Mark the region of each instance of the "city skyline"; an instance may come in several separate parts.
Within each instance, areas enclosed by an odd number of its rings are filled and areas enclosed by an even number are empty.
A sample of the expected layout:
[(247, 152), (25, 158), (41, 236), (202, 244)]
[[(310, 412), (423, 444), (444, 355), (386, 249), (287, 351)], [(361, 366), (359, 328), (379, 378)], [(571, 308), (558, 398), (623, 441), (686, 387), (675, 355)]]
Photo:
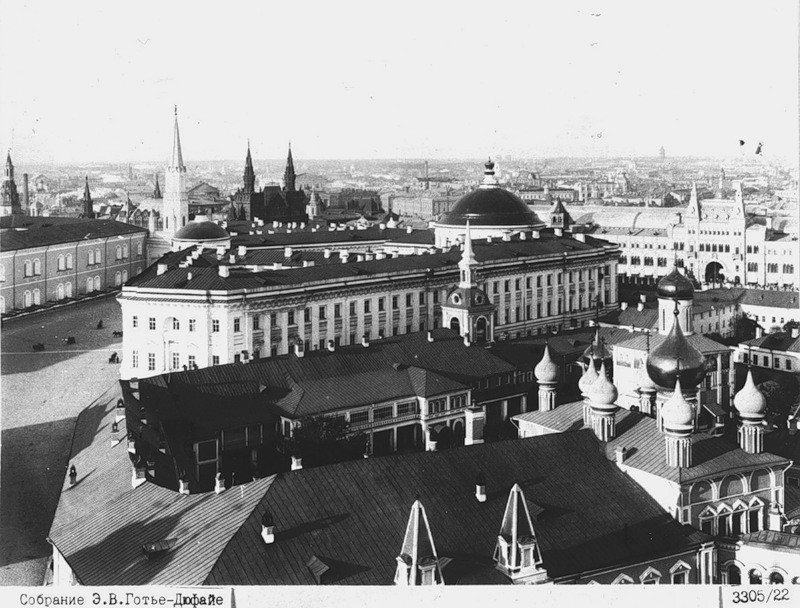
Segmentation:
[(518, 3), (448, 7), (412, 5), (382, 13), (369, 5), (315, 5), (301, 14), (296, 8), (237, 4), (221, 13), (194, 7), (191, 15), (174, 6), (137, 5), (137, 11), (122, 11), (99, 4), (78, 13), (56, 3), (45, 14), (17, 4), (7, 6), (2, 31), (2, 55), (19, 59), (0, 62), (4, 82), (15, 83), (15, 96), (0, 101), (0, 141), (18, 164), (86, 162), (157, 162), (167, 157), (173, 105), (178, 105), (187, 160), (241, 159), (249, 138), (255, 158), (282, 158), (290, 139), (298, 159), (434, 159), (561, 156), (588, 157), (654, 156), (663, 144), (669, 156), (722, 157), (751, 156), (760, 141), (765, 159), (797, 160), (797, 8), (789, 4), (717, 3), (660, 7), (582, 2), (570, 7), (530, 8)]

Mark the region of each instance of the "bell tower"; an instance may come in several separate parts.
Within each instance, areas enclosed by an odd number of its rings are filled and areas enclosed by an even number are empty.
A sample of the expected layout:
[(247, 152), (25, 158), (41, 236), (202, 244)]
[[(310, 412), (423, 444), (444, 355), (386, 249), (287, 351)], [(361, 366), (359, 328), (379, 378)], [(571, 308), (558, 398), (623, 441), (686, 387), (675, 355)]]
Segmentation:
[(188, 197), (186, 185), (186, 168), (183, 161), (176, 107), (175, 113), (172, 158), (165, 171), (165, 185), (162, 210), (163, 222), (163, 231), (171, 236), (187, 223), (189, 214), (188, 203)]

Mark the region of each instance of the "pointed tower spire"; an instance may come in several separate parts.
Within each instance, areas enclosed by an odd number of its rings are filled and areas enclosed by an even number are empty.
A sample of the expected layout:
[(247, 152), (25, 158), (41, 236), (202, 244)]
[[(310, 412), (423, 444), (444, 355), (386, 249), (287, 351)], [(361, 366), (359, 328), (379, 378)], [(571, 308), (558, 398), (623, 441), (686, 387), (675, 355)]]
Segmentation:
[(243, 179), (244, 186), (243, 191), (245, 195), (253, 194), (255, 191), (255, 174), (253, 166), (249, 138), (247, 144), (247, 149)]
[(293, 192), (296, 188), (296, 177), (291, 148), (291, 143), (290, 141), (288, 151), (286, 167), (284, 175), (284, 186), (286, 191)]
[(441, 570), (432, 535), (425, 510), (420, 501), (416, 500), (412, 505), (401, 552), (397, 559), (397, 567), (394, 581), (396, 585), (404, 586), (415, 585), (431, 585), (444, 584)]
[(88, 175), (85, 178), (85, 186), (83, 198), (84, 206), (84, 216), (91, 219), (95, 217), (93, 209), (93, 203), (90, 192), (88, 180)]
[(693, 181), (691, 190), (690, 199), (687, 211), (687, 215), (696, 218), (700, 218), (700, 210), (696, 182)]
[(471, 288), (475, 286), (473, 281), (472, 272), (472, 268), (477, 262), (472, 247), (471, 233), (469, 220), (467, 220), (465, 229), (464, 246), (462, 253), (462, 257), (458, 264), (460, 271), (460, 280), (459, 287), (466, 289)]
[(174, 125), (174, 133), (173, 150), (171, 164), (171, 168), (185, 170), (182, 153), (179, 130), (178, 121), (177, 106), (175, 106), (174, 112), (175, 116)]
[(494, 558), (497, 568), (505, 574), (515, 582), (543, 582), (547, 575), (546, 571), (542, 568), (542, 559), (529, 510), (523, 491), (518, 484), (514, 484), (509, 494), (494, 554)]
[(156, 172), (155, 177), (155, 186), (153, 196), (153, 198), (157, 199), (161, 199), (162, 195), (160, 187), (158, 178), (158, 174)]

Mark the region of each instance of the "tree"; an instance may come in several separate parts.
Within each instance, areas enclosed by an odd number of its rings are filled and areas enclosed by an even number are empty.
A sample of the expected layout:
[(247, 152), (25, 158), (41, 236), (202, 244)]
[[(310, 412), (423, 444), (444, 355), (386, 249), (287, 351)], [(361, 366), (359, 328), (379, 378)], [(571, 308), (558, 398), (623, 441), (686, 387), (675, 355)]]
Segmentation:
[(284, 440), (282, 448), (283, 452), (289, 455), (303, 457), (303, 467), (318, 466), (361, 458), (366, 450), (367, 437), (361, 433), (354, 435), (349, 434), (349, 425), (343, 417), (318, 416), (305, 418), (300, 420), (300, 425), (294, 429), (293, 436)]
[(795, 320), (789, 320), (789, 321), (785, 323), (783, 327), (783, 331), (787, 332), (791, 332), (792, 330), (796, 328), (800, 328), (800, 322), (799, 322)]
[(740, 342), (755, 338), (757, 322), (751, 319), (744, 313), (739, 313), (733, 320), (735, 338)]
[(756, 386), (762, 393), (766, 399), (767, 415), (772, 422), (779, 427), (785, 427), (787, 418), (798, 394), (798, 388), (796, 380), (787, 376), (785, 379), (777, 380), (768, 380)]

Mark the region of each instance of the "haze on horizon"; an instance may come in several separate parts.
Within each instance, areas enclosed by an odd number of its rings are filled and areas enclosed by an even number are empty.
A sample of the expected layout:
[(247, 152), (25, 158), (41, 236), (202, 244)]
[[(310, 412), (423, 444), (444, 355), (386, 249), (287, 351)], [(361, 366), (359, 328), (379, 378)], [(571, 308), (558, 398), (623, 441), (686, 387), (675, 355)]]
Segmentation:
[(663, 144), (669, 156), (731, 157), (740, 155), (738, 139), (746, 140), (748, 150), (763, 140), (765, 157), (798, 160), (798, 14), (796, 2), (677, 2), (656, 5), (627, 1), (532, 4), (521, 2), (436, 3), (413, 1), (388, 5), (348, 1), (293, 3), (234, 2), (209, 4), (140, 2), (122, 7), (94, 0), (78, 4), (5, 2), (0, 26), (0, 77), (8, 87), (0, 102), (0, 145), (11, 150), (16, 164), (91, 162), (162, 162), (171, 150), (173, 106), (177, 104), (186, 161), (243, 158), (249, 137), (255, 159), (284, 159), (289, 139), (298, 159), (454, 159), (506, 155), (520, 158), (654, 156)]

